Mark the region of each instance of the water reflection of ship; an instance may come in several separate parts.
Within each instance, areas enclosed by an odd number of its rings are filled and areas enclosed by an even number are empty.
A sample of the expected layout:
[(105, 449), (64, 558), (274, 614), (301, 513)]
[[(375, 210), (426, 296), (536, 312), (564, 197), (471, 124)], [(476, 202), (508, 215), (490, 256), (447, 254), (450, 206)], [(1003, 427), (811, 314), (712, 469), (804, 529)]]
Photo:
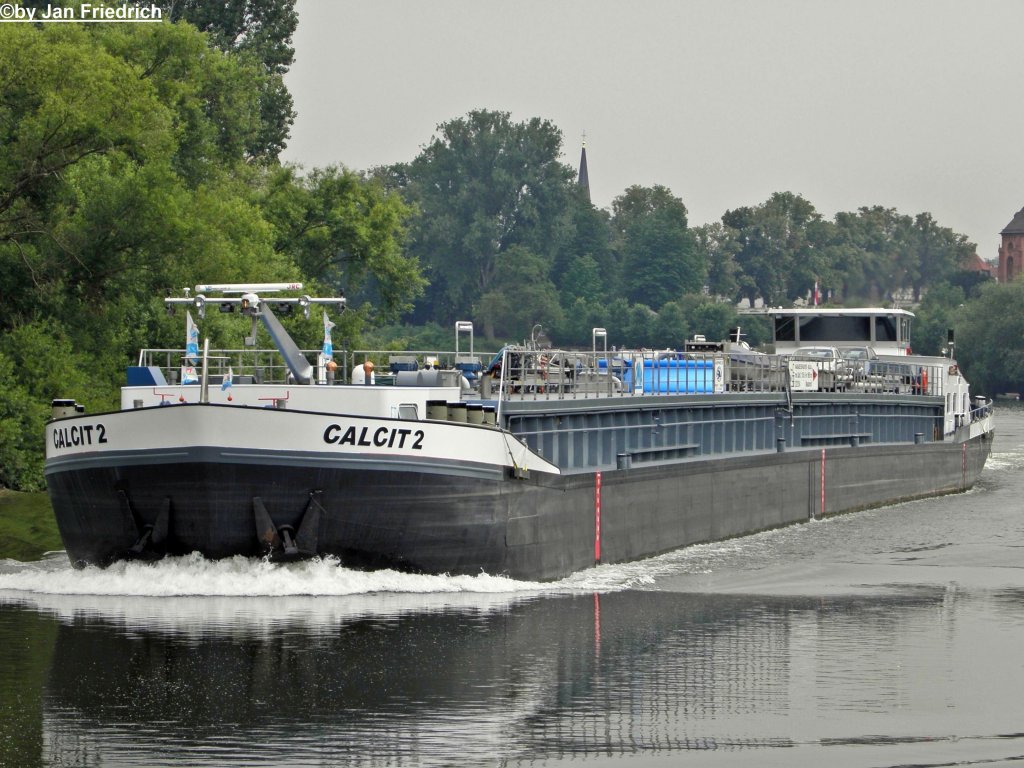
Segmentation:
[(23, 768), (42, 766), (42, 693), (51, 663), (51, 656), (56, 643), (57, 625), (48, 617), (33, 611), (6, 605), (0, 600), (0, 645), (4, 650), (4, 662), (0, 667), (0, 766), (16, 766)]
[[(757, 717), (785, 712), (795, 694), (790, 667), (823, 624), (870, 624), (879, 641), (897, 636), (908, 610), (942, 608), (943, 589), (871, 597), (795, 598), (637, 592), (517, 599), (493, 610), (450, 608), (432, 612), (367, 613), (326, 624), (289, 621), (255, 630), (242, 609), (235, 624), (224, 623), (199, 634), (162, 625), (149, 630), (127, 617), (78, 616), (59, 625), (45, 699), (43, 747), (51, 764), (99, 765), (122, 751), (138, 755), (186, 756), (191, 764), (213, 764), (225, 754), (251, 754), (296, 758), (329, 751), (334, 760), (366, 765), (382, 759), (423, 764), (492, 758), (511, 748), (519, 760), (663, 750), (748, 748), (784, 745), (786, 738), (757, 731)], [(747, 732), (721, 733), (723, 727), (747, 728)], [(182, 629), (191, 621), (186, 612), (180, 618)]]

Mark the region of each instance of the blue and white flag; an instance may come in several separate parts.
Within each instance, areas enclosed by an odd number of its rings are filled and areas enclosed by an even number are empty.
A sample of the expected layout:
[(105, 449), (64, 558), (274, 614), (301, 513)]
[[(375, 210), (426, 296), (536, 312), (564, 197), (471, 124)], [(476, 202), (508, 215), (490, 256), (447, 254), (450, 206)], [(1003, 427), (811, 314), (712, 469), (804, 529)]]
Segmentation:
[(223, 379), (221, 386), (221, 390), (224, 391), (231, 387), (233, 383), (233, 372), (230, 366), (227, 372)]
[(331, 329), (336, 325), (330, 321), (326, 311), (323, 314), (324, 334), (324, 339), (321, 353), (323, 357), (328, 358), (332, 357), (333, 353), (333, 347), (331, 335)]
[(198, 349), (199, 333), (198, 328), (189, 312), (186, 312), (186, 362), (194, 365), (199, 362), (199, 347)]

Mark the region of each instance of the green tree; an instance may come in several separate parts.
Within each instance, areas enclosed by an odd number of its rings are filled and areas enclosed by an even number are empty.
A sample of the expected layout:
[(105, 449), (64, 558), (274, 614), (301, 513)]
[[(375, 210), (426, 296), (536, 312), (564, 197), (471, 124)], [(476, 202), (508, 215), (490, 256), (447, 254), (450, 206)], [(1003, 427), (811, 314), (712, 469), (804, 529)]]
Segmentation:
[(161, 104), (171, 110), (176, 146), (173, 159), (175, 170), (191, 184), (208, 183), (227, 168), (244, 161), (274, 159), (265, 153), (253, 150), (264, 130), (261, 95), (269, 75), (254, 57), (236, 54), (211, 48), (207, 37), (185, 24), (150, 24), (146, 25), (98, 25), (93, 34), (106, 50), (129, 66), (139, 79), (150, 84)]
[(949, 228), (940, 226), (929, 213), (920, 213), (914, 217), (913, 224), (906, 233), (906, 238), (901, 249), (900, 274), (900, 286), (912, 289), (914, 302), (920, 301), (922, 292), (926, 286), (949, 280), (967, 261), (975, 252), (976, 246), (968, 241), (966, 236), (956, 234)]
[(558, 338), (560, 343), (589, 349), (593, 341), (593, 329), (607, 326), (608, 307), (603, 300), (588, 300), (584, 298), (575, 298), (564, 312), (564, 321), (559, 327)]
[(734, 299), (738, 298), (740, 269), (736, 261), (736, 255), (740, 249), (737, 232), (717, 221), (692, 229), (696, 242), (696, 246), (708, 268), (707, 279), (707, 288), (711, 295)]
[[(650, 348), (654, 343), (654, 338), (657, 331), (658, 314), (645, 304), (631, 304), (623, 298), (617, 298), (609, 303), (603, 316), (604, 320), (596, 326), (607, 328), (609, 349), (614, 346), (620, 348)], [(590, 335), (588, 332), (588, 342), (589, 347)]]
[(651, 347), (658, 317), (657, 313), (649, 306), (638, 302), (629, 307), (624, 328), (624, 337), (627, 344), (636, 348)]
[(612, 249), (609, 213), (594, 206), (576, 187), (569, 197), (568, 217), (570, 222), (556, 257), (552, 272), (552, 279), (559, 287), (564, 307), (569, 307), (576, 297), (594, 298), (609, 295), (617, 291), (619, 278), (615, 256)]
[(623, 272), (623, 287), (628, 299), (657, 308), (687, 292), (699, 291), (704, 283), (707, 267), (687, 225), (686, 206), (665, 187), (659, 185), (650, 188), (632, 186), (612, 202), (612, 227), (617, 237)]
[(550, 266), (546, 260), (522, 246), (513, 246), (507, 251), (499, 264), (491, 289), (481, 297), (475, 315), (482, 321), (485, 337), (492, 341), (499, 337), (517, 339), (528, 338), (533, 325), (538, 323), (557, 332), (564, 321), (557, 290), (548, 277)]
[(676, 349), (682, 348), (685, 341), (690, 335), (690, 327), (683, 309), (678, 301), (669, 301), (664, 304), (658, 312), (650, 342), (656, 347)]
[(772, 324), (766, 316), (750, 314), (737, 314), (735, 326), (729, 328), (740, 328), (741, 340), (756, 348), (760, 348), (770, 344), (773, 340)]
[(411, 309), (415, 299), (422, 294), (425, 283), (415, 258), (403, 250), (409, 209), (397, 193), (386, 191), (380, 180), (369, 179), (341, 167), (318, 168), (301, 177), (294, 167), (277, 167), (268, 172), (263, 181), (263, 195), (260, 201), (261, 210), (274, 228), (276, 251), (287, 256), (308, 278), (348, 293), (350, 304), (358, 305), (360, 299), (371, 300), (376, 319), (386, 322)]
[(0, 279), (4, 280), (0, 291), (0, 322), (9, 323), (14, 316), (32, 315), (39, 301), (55, 295), (53, 282), (72, 256), (52, 233), (54, 220), (61, 221), (72, 213), (67, 206), (67, 175), (81, 162), (116, 155), (137, 165), (153, 158), (161, 159), (173, 146), (169, 132), (173, 116), (160, 103), (149, 84), (141, 81), (131, 69), (94, 45), (87, 33), (70, 25), (50, 25), (42, 29), (13, 24), (0, 26), (0, 89), (5, 95), (0, 114), (0, 209)]
[(0, 351), (0, 391), (4, 392), (0, 398), (0, 486), (25, 490), (40, 490), (43, 486), (42, 464), (43, 456), (38, 447), (41, 427), (48, 415), (45, 403), (33, 397), (22, 385), (15, 373), (15, 364)]
[(855, 212), (839, 212), (835, 216), (836, 233), (834, 244), (836, 248), (836, 260), (841, 266), (837, 279), (837, 288), (844, 302), (849, 303), (864, 301), (871, 304), (877, 304), (895, 288), (894, 266), (897, 259), (897, 244), (903, 237), (903, 233), (910, 225), (910, 219), (899, 214), (894, 208), (862, 207)]
[(915, 311), (912, 344), (914, 350), (920, 354), (937, 355), (943, 353), (946, 349), (948, 330), (955, 328), (956, 317), (965, 300), (965, 295), (961, 288), (944, 283), (930, 288), (920, 305)]
[(605, 285), (602, 279), (602, 273), (595, 259), (588, 254), (584, 254), (574, 258), (568, 267), (560, 282), (561, 286), (560, 293), (563, 306), (571, 306), (576, 299), (582, 299), (589, 302), (597, 302), (605, 293)]
[[(973, 298), (977, 296), (984, 285), (994, 280), (994, 276), (990, 273), (986, 271), (971, 269), (968, 265), (955, 271), (949, 279), (950, 284), (959, 288), (963, 291), (965, 296)], [(929, 288), (929, 292), (935, 288)]]
[[(98, 314), (107, 300), (153, 295), (152, 286), (177, 285), (179, 276), (202, 262), (208, 276), (217, 271), (219, 255), (202, 246), (235, 237), (234, 254), (262, 272), (275, 273), (279, 264), (269, 247), (269, 232), (247, 200), (248, 188), (231, 173), (244, 157), (232, 135), (250, 131), (249, 122), (225, 111), (225, 97), (242, 114), (252, 71), (218, 54), (210, 54), (201, 35), (188, 27), (161, 25), (32, 26), (4, 25), (0, 30), (0, 79), (6, 95), (0, 126), (0, 141), (7, 148), (0, 159), (0, 306), (0, 326), (27, 321), (44, 312), (70, 319), (86, 303), (92, 316)], [(209, 103), (213, 89), (218, 91), (217, 104)]]
[(720, 341), (728, 338), (730, 330), (739, 324), (736, 310), (731, 303), (716, 301), (700, 294), (692, 294), (683, 298), (680, 304), (689, 325), (695, 333), (703, 334), (708, 340)]
[(508, 113), (478, 110), (438, 126), (438, 133), (409, 165), (390, 168), (386, 173), (390, 184), (400, 186), (419, 211), (411, 226), (410, 252), (426, 267), (431, 284), (426, 298), (432, 318), (445, 324), (467, 316), (473, 306), (491, 290), (506, 252), (515, 245), (523, 246), (551, 265), (570, 229), (568, 210), (574, 172), (558, 160), (563, 139), (559, 130), (548, 121), (536, 118), (520, 123), (512, 122)]
[[(621, 348), (634, 345), (634, 340), (630, 334), (631, 328), (630, 310), (631, 306), (625, 298), (620, 296), (613, 299), (608, 303), (603, 314), (600, 319), (595, 325), (606, 329), (609, 348), (613, 346)], [(644, 340), (640, 344), (648, 343)]]
[(813, 205), (802, 197), (789, 192), (775, 193), (763, 204), (754, 208), (746, 207), (728, 211), (722, 217), (723, 224), (737, 231), (740, 248), (735, 257), (743, 273), (740, 283), (741, 290), (752, 304), (757, 297), (762, 297), (767, 303), (777, 304), (802, 294), (813, 285), (814, 273), (825, 266), (816, 248), (818, 243), (810, 226), (821, 219)]
[(836, 215), (833, 242), (837, 247), (833, 262), (840, 266), (836, 271), (845, 302), (866, 301), (870, 303), (888, 302), (898, 290), (911, 290), (914, 302), (919, 302), (926, 287), (951, 281), (966, 264), (976, 247), (964, 237), (939, 224), (926, 212), (913, 217), (900, 214), (894, 209), (875, 206), (859, 208), (856, 213), (840, 213)]
[(245, 145), (248, 156), (275, 160), (284, 148), (295, 116), (292, 98), (282, 79), (295, 59), (292, 38), (299, 22), (294, 0), (224, 0), (214, 3), (207, 0), (165, 0), (160, 4), (171, 21), (186, 21), (208, 35), (212, 44), (222, 51), (233, 52), (248, 60), (258, 63), (264, 74), (255, 84), (259, 99), (260, 128)]
[(991, 395), (1007, 392), (1024, 392), (1024, 312), (1007, 311), (1007, 307), (1020, 307), (1024, 301), (1024, 280), (1005, 284), (992, 283), (983, 287), (979, 298), (966, 304), (956, 316), (956, 355), (958, 362), (972, 384), (972, 392)]

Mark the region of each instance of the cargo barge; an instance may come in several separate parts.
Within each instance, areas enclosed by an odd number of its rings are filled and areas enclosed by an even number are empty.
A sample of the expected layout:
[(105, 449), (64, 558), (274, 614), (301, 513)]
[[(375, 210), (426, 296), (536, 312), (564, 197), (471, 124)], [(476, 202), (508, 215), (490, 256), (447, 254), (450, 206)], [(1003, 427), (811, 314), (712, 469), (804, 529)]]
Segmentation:
[[(334, 353), (326, 310), (324, 348), (304, 353), (292, 341), (273, 310), (343, 305), (343, 299), (278, 296), (285, 285), (196, 286), (196, 295), (165, 299), (169, 309), (239, 308), (253, 325), (244, 350), (201, 351), (190, 314), (185, 350), (144, 350), (129, 371), (119, 411), (85, 415), (73, 400), (55, 401), (46, 432), (46, 478), (67, 555), (76, 566), (198, 552), (209, 558), (336, 556), (344, 566), (455, 574), (492, 573), (528, 580), (554, 580), (596, 564), (621, 562), (825, 516), (971, 488), (989, 456), (994, 418), (990, 400), (972, 396), (951, 345), (943, 356), (912, 355), (908, 346), (912, 313), (888, 308), (769, 310), (775, 327), (774, 353), (758, 353), (739, 341), (690, 340), (678, 350), (610, 350), (605, 329), (594, 329), (591, 350), (558, 350), (529, 341), (480, 358), (474, 353), (472, 324), (455, 325), (455, 352)], [(273, 355), (255, 346), (261, 324), (274, 343)]]

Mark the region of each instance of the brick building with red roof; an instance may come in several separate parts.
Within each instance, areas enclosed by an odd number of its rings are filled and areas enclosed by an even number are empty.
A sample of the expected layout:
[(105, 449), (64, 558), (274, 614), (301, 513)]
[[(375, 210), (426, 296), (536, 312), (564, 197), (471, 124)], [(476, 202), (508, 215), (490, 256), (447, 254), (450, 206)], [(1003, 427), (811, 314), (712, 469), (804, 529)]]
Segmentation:
[(1020, 209), (1010, 223), (1001, 231), (1002, 243), (999, 249), (998, 272), (997, 280), (1002, 283), (1010, 282), (1018, 277), (1024, 269), (1024, 209)]

